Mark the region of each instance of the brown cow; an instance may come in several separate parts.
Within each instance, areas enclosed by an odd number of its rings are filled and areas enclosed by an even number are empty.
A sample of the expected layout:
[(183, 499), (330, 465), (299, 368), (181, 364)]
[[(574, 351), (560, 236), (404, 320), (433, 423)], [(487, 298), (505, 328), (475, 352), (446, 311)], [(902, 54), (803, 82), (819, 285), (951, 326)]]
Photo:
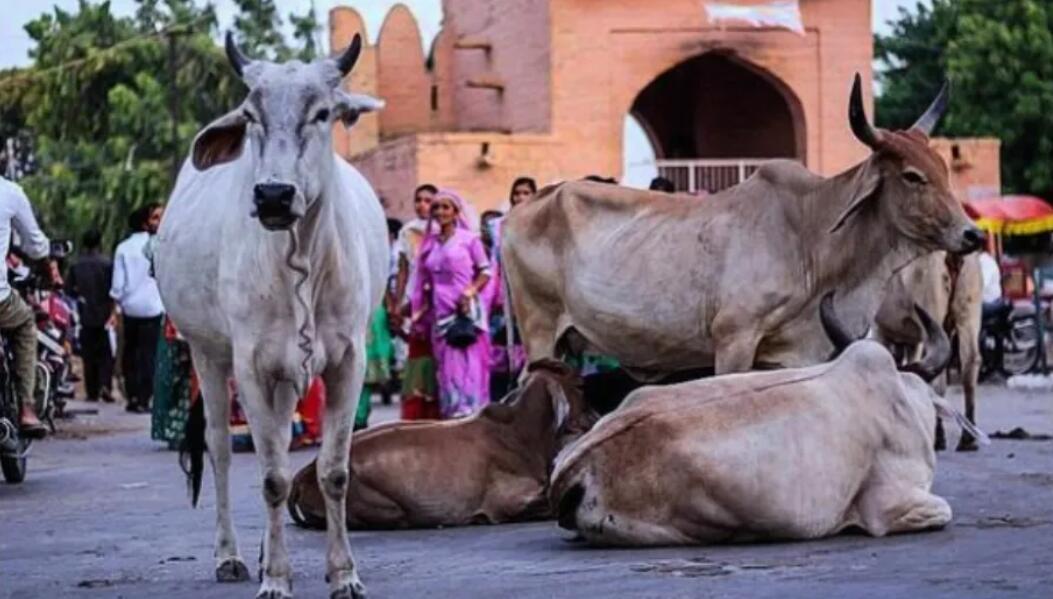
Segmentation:
[[(949, 256), (944, 252), (934, 252), (915, 261), (899, 272), (892, 280), (887, 293), (875, 320), (877, 337), (896, 352), (906, 354), (902, 359), (915, 359), (925, 338), (922, 325), (912, 307), (915, 303), (944, 325), (945, 329), (953, 334), (959, 358), (966, 417), (975, 424), (976, 395), (980, 368), (979, 341), (982, 305), (982, 279), (978, 255)], [(976, 451), (978, 447), (975, 437), (967, 431), (962, 432), (956, 451)], [(938, 451), (946, 447), (942, 421), (938, 419), (935, 444)], [(933, 384), (940, 396), (945, 394), (948, 378), (943, 374)]]
[[(351, 473), (346, 506), (348, 527), (355, 529), (415, 528), (519, 521), (543, 518), (550, 515), (546, 494), (551, 463), (563, 444), (587, 430), (594, 418), (585, 407), (579, 377), (562, 363), (548, 362), (533, 365), (524, 385), (510, 394), (503, 402), (491, 404), (472, 417), (450, 421), (419, 421), (388, 423), (356, 434), (351, 447)], [(325, 512), (313, 461), (295, 476), (288, 511), (296, 522), (310, 528), (325, 528)]]
[(571, 351), (583, 341), (616, 359), (639, 380), (655, 380), (665, 373), (714, 366), (717, 374), (748, 370), (755, 365), (798, 366), (822, 362), (831, 352), (830, 342), (820, 333), (817, 305), (824, 292), (837, 290), (844, 319), (853, 330), (861, 331), (871, 324), (891, 275), (920, 255), (940, 249), (959, 253), (976, 249), (984, 239), (950, 191), (947, 167), (928, 144), (928, 134), (946, 105), (946, 88), (911, 129), (904, 131), (875, 130), (865, 118), (858, 76), (849, 105), (849, 121), (856, 136), (874, 151), (865, 161), (834, 177), (823, 178), (790, 161), (769, 161), (744, 183), (699, 201), (686, 201), (668, 194), (580, 181), (561, 184), (542, 191), (535, 200), (512, 211), (503, 226), (502, 256), (516, 316), (530, 362), (558, 355), (564, 340)]

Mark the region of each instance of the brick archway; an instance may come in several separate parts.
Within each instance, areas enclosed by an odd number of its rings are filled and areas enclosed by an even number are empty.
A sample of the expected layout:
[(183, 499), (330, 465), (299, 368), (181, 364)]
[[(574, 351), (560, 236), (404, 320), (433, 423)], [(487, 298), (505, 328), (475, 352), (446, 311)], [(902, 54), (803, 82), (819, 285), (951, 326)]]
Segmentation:
[(708, 52), (688, 59), (668, 69), (656, 77), (636, 95), (630, 111), (647, 134), (658, 157), (664, 159), (750, 159), (789, 158), (807, 162), (806, 134), (803, 109), (799, 100), (791, 89), (770, 72), (734, 56), (717, 52)]

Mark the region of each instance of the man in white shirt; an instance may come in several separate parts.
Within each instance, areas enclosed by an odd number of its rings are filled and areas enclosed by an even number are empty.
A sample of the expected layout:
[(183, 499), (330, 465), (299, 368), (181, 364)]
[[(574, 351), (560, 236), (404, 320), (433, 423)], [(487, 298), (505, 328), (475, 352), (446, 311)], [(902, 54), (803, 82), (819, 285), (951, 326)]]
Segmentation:
[(27, 438), (39, 438), (46, 435), (46, 429), (36, 414), (33, 395), (37, 344), (35, 317), (32, 310), (18, 293), (11, 289), (8, 278), (6, 258), (10, 249), (12, 230), (17, 233), (21, 243), (20, 252), (32, 261), (47, 257), (50, 252), (50, 242), (41, 230), (34, 216), (29, 202), (20, 186), (0, 176), (0, 247), (4, 260), (0, 264), (0, 330), (8, 339), (14, 355), (14, 367), (16, 379), (15, 390), (22, 405), (20, 420), (20, 435)]
[(148, 413), (153, 390), (156, 350), (161, 329), (164, 310), (156, 281), (151, 274), (151, 264), (145, 250), (150, 238), (157, 232), (163, 211), (162, 206), (151, 204), (134, 211), (129, 218), (129, 226), (133, 233), (118, 245), (114, 258), (112, 283), (110, 295), (117, 303), (121, 311), (124, 335), (124, 346), (121, 365), (124, 378), (128, 412)]
[(985, 315), (992, 313), (1000, 308), (1003, 302), (1002, 297), (1001, 274), (999, 266), (996, 260), (992, 255), (985, 251), (979, 252), (979, 261), (981, 269), (982, 285), (982, 295), (983, 311)]

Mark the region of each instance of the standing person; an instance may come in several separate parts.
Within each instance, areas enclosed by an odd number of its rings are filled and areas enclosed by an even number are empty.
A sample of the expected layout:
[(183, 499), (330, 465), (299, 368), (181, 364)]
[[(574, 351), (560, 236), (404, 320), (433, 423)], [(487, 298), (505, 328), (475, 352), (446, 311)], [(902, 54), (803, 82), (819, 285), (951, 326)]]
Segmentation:
[(439, 227), (429, 233), (423, 242), (418, 259), (412, 302), (411, 324), (427, 323), (430, 328), (432, 346), (435, 357), (441, 417), (445, 419), (467, 416), (489, 403), (489, 355), (490, 345), (486, 309), (480, 297), (490, 279), (490, 263), (480, 238), (470, 228), (469, 205), (459, 196), (450, 190), (440, 190), (432, 203), (433, 220)]
[[(15, 391), (22, 406), (20, 418), (20, 435), (29, 438), (41, 438), (46, 436), (47, 430), (36, 413), (33, 394), (35, 386), (37, 345), (37, 330), (33, 311), (17, 292), (13, 291), (8, 282), (7, 262), (6, 258), (0, 268), (0, 330), (9, 340), (14, 356), (14, 367), (16, 379)], [(21, 253), (33, 261), (47, 257), (50, 251), (50, 242), (38, 225), (27, 197), (18, 185), (0, 176), (0, 248), (5, 259), (11, 249), (12, 228), (21, 241)]]
[(119, 244), (115, 254), (112, 283), (110, 294), (120, 307), (124, 333), (124, 344), (121, 365), (124, 376), (127, 403), (126, 410), (130, 412), (143, 413), (148, 412), (152, 393), (157, 350), (162, 323), (163, 307), (156, 282), (151, 273), (151, 264), (145, 249), (152, 235), (156, 234), (163, 211), (161, 205), (151, 204), (134, 211), (129, 218), (130, 236)]
[[(491, 382), (491, 398), (503, 397), (513, 388), (516, 376), (525, 362), (525, 353), (517, 330), (512, 330), (512, 339), (508, 338), (508, 316), (505, 304), (506, 299), (502, 281), (502, 266), (500, 254), (501, 232), (504, 217), (499, 217), (489, 222), (489, 241), (493, 280), (488, 289), (491, 329), (491, 363), (493, 370)], [(509, 193), (510, 210), (536, 198), (537, 186), (535, 180), (531, 177), (521, 176), (514, 180)]]
[(509, 201), (512, 209), (521, 204), (532, 200), (536, 196), (537, 190), (536, 182), (532, 177), (521, 176), (514, 181), (511, 189)]
[(113, 315), (114, 303), (109, 293), (113, 272), (112, 262), (101, 251), (101, 233), (93, 228), (82, 237), (83, 251), (70, 270), (66, 286), (67, 291), (76, 301), (80, 318), (79, 343), (84, 372), (86, 400), (90, 402), (103, 401), (112, 402), (111, 387), (113, 371), (113, 350), (111, 346), (107, 326)]
[(439, 418), (435, 374), (435, 367), (429, 330), (425, 322), (420, 322), (416, 328), (403, 319), (410, 314), (408, 291), (414, 289), (412, 278), (416, 272), (418, 254), (429, 226), (430, 206), (438, 190), (435, 186), (427, 183), (416, 188), (414, 195), (414, 207), (416, 218), (405, 224), (400, 230), (395, 245), (397, 269), (393, 292), (388, 306), (392, 327), (406, 338), (407, 350), (406, 364), (402, 374), (401, 401), (401, 417), (406, 420)]

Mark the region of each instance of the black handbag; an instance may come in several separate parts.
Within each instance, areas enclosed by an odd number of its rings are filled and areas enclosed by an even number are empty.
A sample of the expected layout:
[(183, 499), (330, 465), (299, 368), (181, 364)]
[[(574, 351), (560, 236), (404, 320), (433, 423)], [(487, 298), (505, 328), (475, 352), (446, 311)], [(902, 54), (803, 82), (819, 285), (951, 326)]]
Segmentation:
[(446, 330), (443, 336), (445, 340), (450, 346), (461, 349), (466, 348), (474, 344), (478, 337), (479, 331), (472, 320), (463, 314), (458, 314), (454, 320)]

